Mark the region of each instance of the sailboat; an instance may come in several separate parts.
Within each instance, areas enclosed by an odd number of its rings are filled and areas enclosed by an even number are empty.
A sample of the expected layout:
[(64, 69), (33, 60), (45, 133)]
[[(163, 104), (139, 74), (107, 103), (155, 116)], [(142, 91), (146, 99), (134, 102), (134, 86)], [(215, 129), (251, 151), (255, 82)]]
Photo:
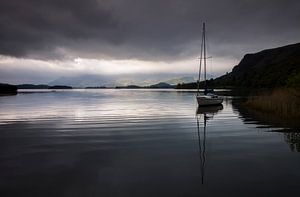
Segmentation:
[[(203, 23), (203, 29), (202, 36), (201, 49), (199, 65), (199, 69), (198, 82), (197, 80), (198, 85), (197, 96), (196, 96), (199, 107), (200, 106), (220, 105), (223, 101), (223, 98), (222, 98), (215, 94), (214, 93), (213, 89), (208, 89), (207, 85), (206, 72), (206, 58), (207, 60), (206, 53), (206, 40), (205, 23)], [(200, 83), (201, 73), (202, 63), (203, 61), (204, 73), (204, 85), (205, 83), (204, 89), (204, 93), (202, 94), (200, 94)]]

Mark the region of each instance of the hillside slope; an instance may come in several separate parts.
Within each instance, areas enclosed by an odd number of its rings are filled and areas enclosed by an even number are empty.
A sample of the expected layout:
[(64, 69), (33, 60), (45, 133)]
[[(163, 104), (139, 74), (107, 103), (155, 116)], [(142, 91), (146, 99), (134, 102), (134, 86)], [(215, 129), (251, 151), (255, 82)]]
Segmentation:
[[(257, 53), (250, 54), (246, 54), (237, 66), (233, 67), (232, 72), (217, 78), (208, 80), (208, 85), (211, 87), (241, 87), (264, 88), (280, 87), (284, 86), (295, 87), (300, 87), (300, 43), (298, 43), (277, 48), (264, 50)], [(178, 84), (177, 87), (179, 89), (192, 89), (197, 88), (197, 83), (188, 83), (186, 84)], [(204, 82), (201, 82), (200, 87), (203, 88), (204, 86)]]
[(290, 85), (299, 85), (300, 69), (300, 43), (296, 43), (298, 44), (289, 45), (282, 47), (272, 49), (264, 50), (260, 52), (252, 54), (246, 54), (239, 64), (233, 68), (232, 72), (226, 75), (224, 75), (214, 80), (214, 86), (235, 86), (258, 87), (274, 87)]

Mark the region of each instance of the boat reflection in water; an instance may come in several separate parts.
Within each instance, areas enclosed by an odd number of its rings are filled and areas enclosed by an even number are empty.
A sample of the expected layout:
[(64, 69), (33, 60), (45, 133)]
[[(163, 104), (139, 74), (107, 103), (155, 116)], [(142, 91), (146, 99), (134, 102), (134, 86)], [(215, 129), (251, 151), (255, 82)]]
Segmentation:
[[(210, 106), (199, 106), (197, 109), (196, 115), (197, 125), (198, 143), (199, 147), (200, 169), (201, 175), (201, 183), (204, 184), (205, 165), (206, 159), (206, 133), (207, 121), (211, 119), (213, 119), (214, 115), (216, 114), (223, 109), (223, 105), (221, 103), (220, 105)], [(200, 124), (203, 119), (203, 129), (200, 125)]]

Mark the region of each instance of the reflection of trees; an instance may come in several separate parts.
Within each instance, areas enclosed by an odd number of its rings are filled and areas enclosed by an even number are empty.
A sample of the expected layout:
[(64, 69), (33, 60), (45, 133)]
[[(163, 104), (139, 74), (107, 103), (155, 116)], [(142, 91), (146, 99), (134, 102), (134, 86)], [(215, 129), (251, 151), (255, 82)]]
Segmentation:
[(295, 151), (300, 152), (300, 133), (295, 133), (291, 132), (289, 133), (284, 133), (284, 138), (286, 142), (290, 145), (290, 149), (293, 151)]
[[(219, 111), (223, 109), (223, 105), (216, 105), (218, 106), (199, 107), (198, 106), (196, 118), (197, 122), (197, 127), (198, 141), (199, 151), (200, 165), (201, 179), (201, 183), (204, 184), (205, 163), (206, 161), (206, 132), (207, 122), (209, 119), (213, 119), (213, 116)], [(204, 129), (200, 128), (200, 122), (202, 119), (203, 116), (203, 128)]]
[(232, 106), (233, 110), (238, 112), (245, 124), (252, 124), (254, 120), (255, 121), (256, 121), (258, 125), (264, 125), (262, 126), (269, 125), (274, 127), (287, 128), (294, 129), (295, 131), (300, 128), (300, 123), (297, 119), (287, 118), (281, 118), (283, 117), (276, 115), (278, 114), (263, 112), (253, 109), (245, 104), (247, 100), (246, 98), (241, 98), (243, 99), (232, 99)]
[(300, 134), (299, 132), (300, 122), (296, 120), (290, 119), (284, 119), (273, 114), (268, 113), (264, 113), (248, 108), (245, 104), (246, 99), (242, 99), (233, 99), (232, 101), (232, 105), (233, 109), (239, 113), (239, 115), (245, 124), (254, 124), (258, 126), (256, 127), (266, 127), (266, 126), (270, 128), (274, 127), (279, 128), (289, 128), (287, 129), (282, 129), (270, 130), (268, 131), (276, 132), (280, 132), (284, 134), (284, 138), (285, 142), (289, 144), (292, 151), (295, 151), (300, 152)]

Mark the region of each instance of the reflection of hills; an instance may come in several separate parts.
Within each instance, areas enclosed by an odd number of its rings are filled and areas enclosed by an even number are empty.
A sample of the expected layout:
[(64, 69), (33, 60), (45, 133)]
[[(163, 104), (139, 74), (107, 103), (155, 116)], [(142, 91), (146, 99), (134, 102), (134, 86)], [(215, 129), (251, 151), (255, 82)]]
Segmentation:
[(300, 133), (291, 132), (289, 133), (284, 133), (284, 138), (286, 142), (290, 145), (290, 149), (293, 151), (295, 151), (300, 152)]
[[(247, 107), (244, 105), (244, 101), (246, 101), (246, 99), (233, 99), (232, 102), (232, 106), (235, 111), (239, 112), (240, 115), (245, 123), (246, 124), (251, 124), (254, 122), (262, 127), (266, 127), (266, 125), (270, 126), (271, 127), (284, 128), (288, 128), (289, 131), (295, 131), (293, 132), (299, 131), (300, 126), (300, 122), (298, 120), (282, 118), (274, 114), (261, 112)], [(284, 129), (285, 132), (288, 129)]]
[(277, 129), (273, 131), (280, 132), (282, 132), (284, 136), (284, 140), (289, 144), (292, 151), (295, 151), (300, 152), (300, 122), (296, 120), (290, 119), (285, 119), (281, 118), (276, 115), (263, 113), (258, 111), (247, 108), (242, 102), (246, 100), (240, 99), (233, 99), (232, 102), (232, 106), (234, 110), (238, 112), (245, 124), (254, 124), (258, 125), (259, 128), (280, 128), (282, 129)]

